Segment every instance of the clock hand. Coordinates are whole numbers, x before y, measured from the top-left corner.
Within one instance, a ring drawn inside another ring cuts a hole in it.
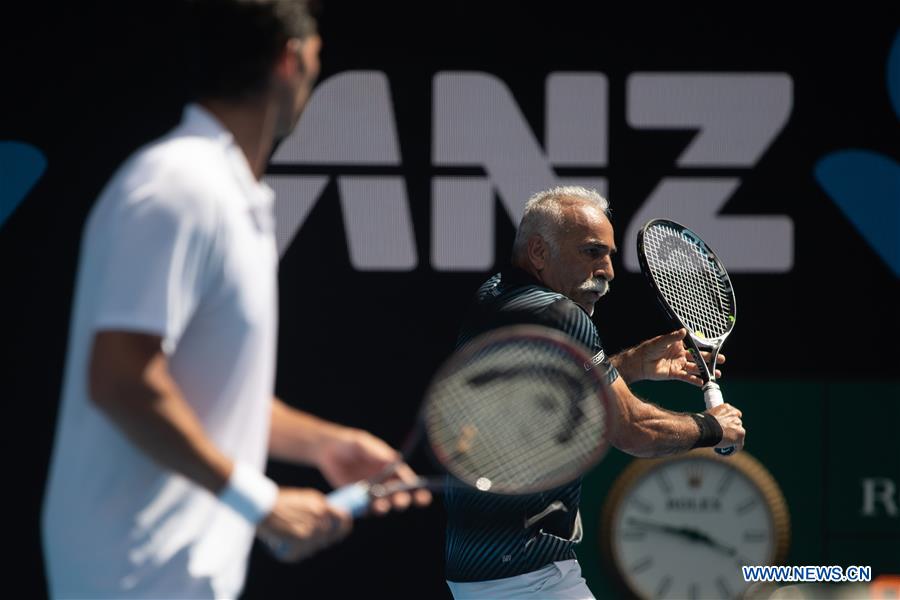
[[[644,520],[643,519],[629,518],[628,522],[630,525],[642,527],[650,529],[654,529],[668,533],[685,537],[684,533],[681,528],[676,527],[660,523]]]
[[[629,518],[629,524],[649,529],[653,529],[679,537],[685,538],[691,541],[704,544],[705,545],[714,546],[712,540],[700,532],[686,527],[677,527],[660,523],[639,519]]]
[[[707,534],[697,529],[689,530],[689,537],[719,550],[720,550],[729,556],[735,556],[737,553],[736,549],[722,544],[714,540]]]
[[[705,533],[695,528],[679,527],[633,518],[629,518],[628,521],[631,525],[653,529],[686,538],[692,541],[700,543],[719,550],[730,556],[734,556],[737,551],[733,548],[724,545],[714,540]]]

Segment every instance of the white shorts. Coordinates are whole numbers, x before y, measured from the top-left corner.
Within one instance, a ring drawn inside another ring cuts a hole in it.
[[[532,598],[570,600],[594,600],[594,597],[581,574],[580,564],[574,559],[555,562],[539,570],[507,578],[473,582],[447,582],[453,596],[457,600],[482,599],[495,599]]]

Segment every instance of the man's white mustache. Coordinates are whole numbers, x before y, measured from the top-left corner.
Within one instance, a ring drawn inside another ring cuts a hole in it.
[[[581,291],[598,293],[602,296],[609,292],[610,286],[607,280],[600,278],[598,279],[592,279],[584,283]]]

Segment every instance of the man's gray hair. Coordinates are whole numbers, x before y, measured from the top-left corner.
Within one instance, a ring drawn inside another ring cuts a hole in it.
[[[524,213],[516,233],[512,253],[513,257],[524,256],[528,241],[533,235],[538,234],[547,242],[553,254],[558,251],[558,245],[557,234],[564,225],[564,208],[572,204],[571,200],[593,203],[608,217],[610,216],[609,202],[596,191],[579,186],[558,186],[532,195],[526,203]]]

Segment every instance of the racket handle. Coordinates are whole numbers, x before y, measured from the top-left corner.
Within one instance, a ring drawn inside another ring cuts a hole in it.
[[[708,381],[703,387],[704,400],[707,410],[723,404],[724,400],[720,388],[716,382]],[[715,452],[723,456],[727,456],[733,454],[735,450],[735,446],[730,446],[728,447],[718,447],[714,448]]]
[[[720,388],[717,383],[710,381],[702,386],[706,408],[711,409],[724,403],[723,397]]]
[[[327,502],[332,506],[344,510],[350,513],[355,518],[362,516],[368,509],[370,501],[369,491],[370,487],[366,481],[362,481],[344,486],[333,491],[326,496]]]

